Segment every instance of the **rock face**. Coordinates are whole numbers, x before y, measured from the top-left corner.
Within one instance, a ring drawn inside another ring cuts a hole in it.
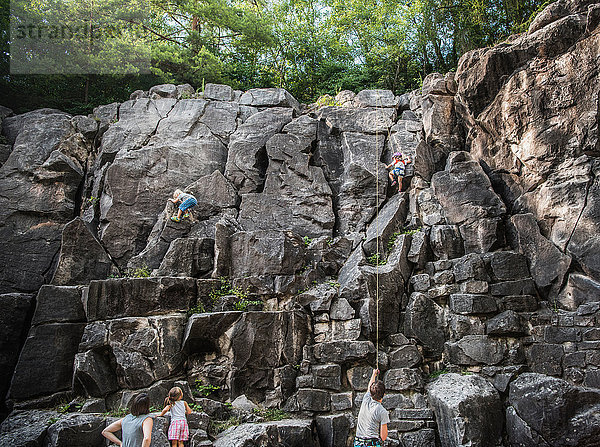
[[[0,364],[0,383],[2,384],[0,391],[4,397],[8,390],[15,366],[17,362],[27,330],[28,322],[32,310],[33,298],[31,295],[16,294],[5,294],[0,296],[0,302],[4,311],[0,317],[0,351],[2,354]]]
[[[219,447],[249,447],[255,445],[274,447],[280,445],[301,445],[310,447],[319,445],[313,434],[312,425],[312,421],[296,420],[285,420],[276,422],[259,424],[249,424],[231,428],[218,436],[213,445]]]
[[[185,316],[178,314],[152,317],[120,318],[88,324],[85,328],[79,349],[75,357],[74,381],[89,396],[102,397],[121,388],[128,389],[137,389],[149,386],[153,383],[181,371],[182,356],[181,346]]]
[[[85,445],[101,447],[104,444],[101,433],[107,424],[103,417],[96,415],[69,415],[69,417],[60,420],[49,426],[46,441],[48,446],[57,447],[68,446],[77,443]]]
[[[192,364],[198,366],[198,370],[192,369],[189,374],[202,376],[211,366],[211,358],[219,359],[217,364],[222,367],[230,364],[231,372],[224,383],[217,383],[213,385],[226,386],[232,399],[244,393],[250,397],[260,397],[273,381],[273,370],[282,366],[299,364],[302,358],[302,350],[307,339],[309,330],[307,317],[301,313],[269,312],[236,312],[232,313],[215,313],[193,315],[186,328],[182,347],[190,357]]]
[[[444,209],[448,223],[460,226],[461,235],[463,240],[465,253],[475,252],[484,253],[504,244],[501,237],[501,219],[506,210],[502,201],[492,189],[491,184],[480,165],[464,152],[453,152],[448,158],[446,169],[433,175],[431,183],[436,196]]]
[[[62,286],[84,284],[94,279],[103,279],[107,277],[110,272],[112,265],[111,260],[103,248],[79,217],[65,225],[62,236],[61,250],[59,256],[58,263],[51,282],[56,285]]]
[[[597,95],[587,93],[598,91],[598,77],[594,75],[598,55],[590,51],[600,38],[591,12],[594,8],[583,2],[557,3],[562,9],[560,16],[546,11],[545,18],[509,46],[474,51],[462,57],[457,73],[459,96],[472,139],[471,152],[497,174],[498,186],[503,189],[507,201],[516,211],[533,213],[543,229],[543,234],[562,251],[576,258],[585,272],[595,278],[592,250],[597,238],[589,233],[595,219],[581,218],[594,213],[595,201],[592,197],[595,180],[593,157],[598,156]],[[547,84],[532,81],[540,76],[547,80]],[[573,235],[583,233],[591,235],[584,240]],[[589,34],[583,34],[589,21],[591,26]],[[508,76],[504,82],[497,82],[503,76]],[[529,92],[526,97],[519,92]]]
[[[51,394],[61,391],[70,390],[73,378],[73,360],[85,326],[85,316],[81,299],[81,289],[76,287],[43,286],[38,294],[36,307],[31,328],[26,339],[13,375],[9,396],[14,399],[24,399]]]
[[[58,418],[59,413],[52,411],[47,411],[33,410],[35,411],[17,412],[10,415],[0,426],[0,444],[8,446],[17,446],[21,447],[32,446],[41,446],[46,436],[48,423],[54,418]]]
[[[77,191],[90,150],[87,141],[72,129],[70,115],[53,109],[42,109],[21,115],[4,118],[3,127],[8,129],[9,139],[13,145],[10,155],[0,169],[0,183],[2,187],[0,202],[0,234],[5,246],[0,254],[0,293],[20,292],[35,292],[43,284],[49,282],[56,256],[60,248],[62,227],[73,218]]]
[[[157,278],[119,279],[91,282],[85,298],[85,305],[86,315],[89,321],[111,318],[116,318],[132,316],[143,316],[178,311],[186,311],[195,303],[197,286],[195,280],[191,278],[178,278],[163,277]]]
[[[502,407],[498,392],[489,382],[478,376],[463,376],[456,374],[444,374],[427,387],[427,394],[435,412],[439,427],[440,438],[442,446],[492,446],[499,445],[501,441],[502,425]],[[484,407],[486,411],[481,411]]]
[[[580,446],[587,445],[591,446],[599,444],[598,437],[598,423],[597,409],[600,404],[600,395],[597,390],[587,390],[572,386],[568,382],[538,374],[528,373],[522,375],[510,385],[509,406],[506,411],[508,434],[510,442],[514,445],[532,446],[537,445],[557,446],[564,445]]]
[[[303,236],[315,237],[322,236],[331,236],[335,221],[331,197],[332,193],[321,168],[309,165],[311,146],[316,139],[317,121],[304,115],[286,125],[283,129],[285,133],[273,135],[266,143],[266,154],[269,164],[262,193],[243,194],[240,209],[240,224],[248,230],[267,229],[292,230]]]
[[[242,193],[259,192],[264,188],[265,175],[268,162],[265,151],[265,145],[272,136],[280,132],[283,127],[292,120],[293,112],[290,108],[276,108],[262,111],[251,116],[231,137],[225,175]]]
[[[406,447],[463,446],[598,446],[597,394],[600,387],[600,282],[598,262],[598,118],[600,5],[595,1],[559,0],[540,13],[527,31],[501,45],[465,53],[455,74],[429,74],[420,90],[397,96],[385,89],[337,94],[334,107],[302,106],[284,89],[256,89],[244,92],[211,83],[199,94],[192,86],[165,84],[134,92],[128,101],[100,106],[89,116],[72,116],[49,108],[14,116],[0,108],[4,146],[0,148],[0,299],[5,307],[0,368],[8,397],[1,411],[12,411],[0,428],[0,445],[96,445],[107,420],[98,413],[125,409],[136,392],[146,391],[157,408],[173,385],[182,387],[186,401],[204,408],[190,416],[191,445],[295,445],[348,446],[353,440],[356,417],[373,368],[378,367],[388,390],[382,404],[390,411],[389,444]],[[396,150],[411,156],[401,194],[389,189],[386,166]],[[176,187],[194,195],[199,203],[180,223],[170,220],[177,207],[168,200]],[[156,418],[153,443],[167,446],[168,419]],[[234,421],[239,425],[217,434],[218,428]],[[60,407],[61,413],[40,410]]]

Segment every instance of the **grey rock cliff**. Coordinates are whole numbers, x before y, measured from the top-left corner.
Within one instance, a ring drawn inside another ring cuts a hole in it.
[[[191,86],[166,84],[133,93],[127,102],[100,106],[89,116],[73,117],[49,108],[15,116],[1,109],[2,129],[10,147],[0,149],[0,224],[0,293],[10,318],[3,323],[1,372],[10,382],[5,409],[12,412],[0,429],[0,443],[22,438],[32,445],[94,444],[105,421],[97,412],[125,409],[134,394],[146,390],[157,407],[173,385],[182,386],[187,401],[203,407],[190,418],[191,445],[350,445],[356,419],[372,368],[378,367],[388,390],[383,403],[390,412],[389,445],[408,447],[460,446],[598,446],[597,395],[600,388],[600,282],[598,260],[598,180],[599,4],[593,1],[559,0],[540,13],[526,32],[498,46],[475,50],[462,56],[457,73],[428,75],[421,89],[398,97],[386,90],[343,91],[336,98],[336,107],[301,106],[286,90],[273,88],[237,92],[228,86],[209,84],[200,95]],[[391,190],[384,167],[397,150],[415,159],[407,170],[401,194]],[[177,208],[168,201],[176,187],[194,194],[199,204],[179,223],[170,220]],[[168,419],[155,419],[154,445],[167,445]],[[238,425],[217,434],[217,428],[228,421]],[[44,411],[59,406],[68,414]]]

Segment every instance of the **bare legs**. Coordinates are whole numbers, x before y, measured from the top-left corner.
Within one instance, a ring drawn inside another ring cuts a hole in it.
[[[390,171],[388,175],[391,182],[392,186],[396,184],[396,180],[398,184],[398,192],[401,192],[402,184],[403,177],[398,175],[399,176],[395,176],[393,171]]]

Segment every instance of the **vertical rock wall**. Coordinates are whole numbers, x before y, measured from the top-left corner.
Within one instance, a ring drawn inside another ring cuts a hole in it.
[[[599,101],[600,97],[598,3],[560,0],[540,14],[528,31],[501,46],[473,51],[462,56],[457,73],[428,75],[421,90],[398,97],[383,89],[339,93],[332,107],[302,106],[283,89],[257,89],[239,93],[228,86],[209,84],[201,95],[188,86],[163,85],[133,93],[129,102],[100,106],[87,118],[44,109],[17,116],[2,110],[2,131],[9,145],[0,172],[0,230],[6,245],[0,257],[0,297],[15,317],[3,325],[2,377],[12,377],[5,405],[13,412],[0,428],[0,445],[95,445],[96,435],[108,422],[100,413],[125,408],[134,393],[145,389],[158,407],[171,385],[181,385],[188,401],[203,408],[190,418],[193,445],[295,445],[350,446],[360,404],[373,367],[380,367],[387,390],[383,403],[391,414],[389,446],[590,446],[598,444],[600,290],[597,195]],[[385,166],[398,150],[413,157],[400,194],[389,188]],[[166,201],[177,187],[199,198],[192,217],[177,224],[169,219],[176,207]],[[153,445],[167,445],[165,419],[157,419]],[[216,434],[214,421],[234,420],[239,426]],[[278,411],[287,413],[285,421],[270,421]]]

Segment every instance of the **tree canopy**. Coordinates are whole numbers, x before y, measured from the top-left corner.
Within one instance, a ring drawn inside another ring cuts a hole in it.
[[[39,107],[54,107],[74,113],[89,113],[96,105],[125,100],[134,89],[146,89],[158,83],[189,83],[199,90],[207,82],[226,83],[238,89],[277,86],[285,88],[301,101],[310,102],[325,93],[334,95],[343,89],[386,88],[398,94],[418,87],[427,74],[434,71],[445,72],[455,69],[461,55],[470,50],[495,44],[512,34],[524,31],[534,15],[548,3],[539,0],[151,0],[144,18],[119,11],[114,20],[127,22],[145,29],[150,61],[150,73],[143,73],[130,66],[130,74],[121,74],[112,72],[85,74],[10,74],[9,38],[10,0],[0,0],[3,4],[0,20],[2,39],[0,87],[4,93],[2,103],[19,113]],[[40,16],[48,13],[42,0],[28,3],[32,11]],[[119,53],[117,47],[106,44],[94,56]],[[64,1],[67,8],[81,8],[82,2]],[[109,0],[96,1],[96,7]],[[61,15],[69,16],[69,9]]]

